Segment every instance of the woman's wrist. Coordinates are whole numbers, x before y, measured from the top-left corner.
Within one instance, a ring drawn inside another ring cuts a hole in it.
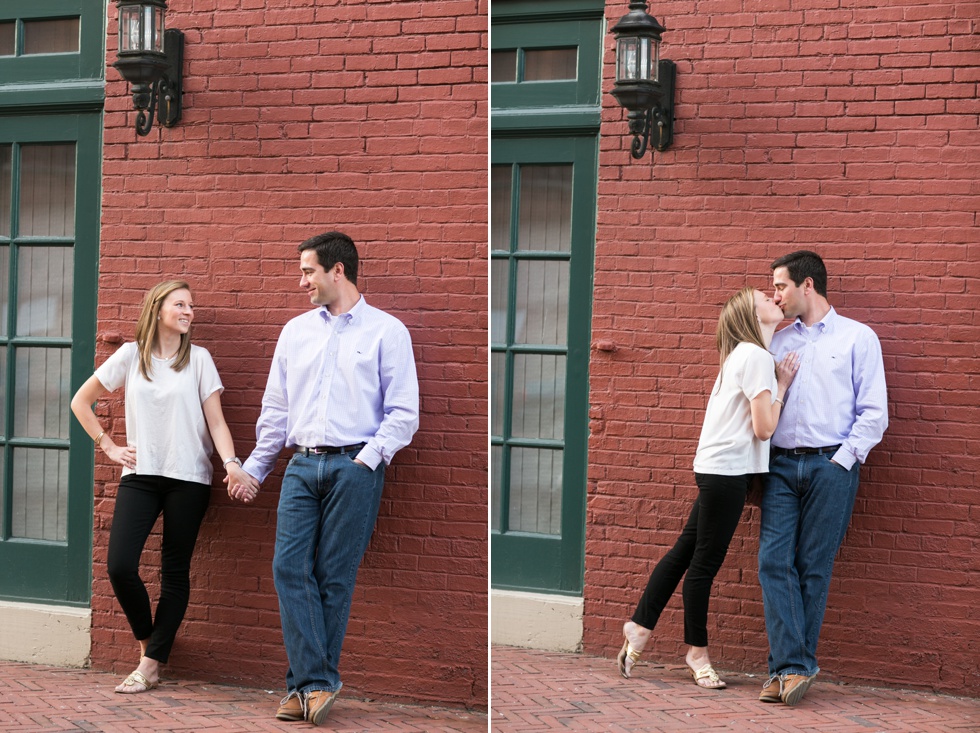
[[[240,469],[242,466],[242,462],[238,457],[234,456],[223,461],[223,467],[227,468],[229,463],[235,463]]]

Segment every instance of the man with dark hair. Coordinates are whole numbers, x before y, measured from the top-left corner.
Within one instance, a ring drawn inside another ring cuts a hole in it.
[[[418,426],[419,390],[410,335],[404,325],[394,317],[367,304],[357,288],[358,253],[350,236],[330,231],[300,244],[300,285],[317,308],[287,322],[276,346],[258,423],[256,446],[243,469],[261,482],[270,474],[283,447],[294,449],[284,476],[279,499],[273,575],[279,601],[283,637],[289,663],[286,679],[287,693],[275,716],[282,720],[306,720],[320,726],[342,687],[338,667],[357,571],[370,539],[378,512],[386,466],[397,451],[409,443]]]
[[[330,231],[310,238],[299,245],[298,249],[301,255],[308,250],[314,250],[319,264],[328,272],[338,262],[344,265],[344,273],[347,280],[356,287],[359,259],[355,245],[350,237],[340,232]]]
[[[764,702],[799,703],[818,672],[816,649],[824,615],[834,559],[848,526],[859,482],[859,468],[883,434],[888,424],[886,387],[880,342],[871,328],[837,314],[826,298],[827,272],[821,257],[804,249],[773,261],[774,301],[794,323],[774,335],[770,348],[777,362],[791,350],[800,355],[800,369],[787,394],[779,423],[771,439],[771,457],[761,505],[759,568],[769,646],[769,677],[759,698]]]

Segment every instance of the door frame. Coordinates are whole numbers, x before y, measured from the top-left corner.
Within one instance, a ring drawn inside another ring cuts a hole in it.
[[[517,171],[521,165],[569,163],[573,166],[572,189],[570,262],[567,342],[565,347],[557,350],[566,355],[561,531],[558,536],[508,530],[507,521],[509,465],[507,447],[548,447],[556,441],[510,438],[508,428],[514,354],[526,349],[510,344],[491,344],[491,353],[505,354],[504,436],[491,438],[491,447],[505,448],[501,469],[501,529],[491,532],[491,585],[499,589],[543,591],[556,594],[581,595],[584,585],[585,514],[587,493],[587,468],[589,369],[591,333],[591,295],[593,287],[598,139],[595,135],[568,137],[502,137],[492,145],[491,165],[511,164]],[[510,260],[509,281],[515,277],[515,261],[542,255],[554,260],[556,253],[516,252],[514,245],[518,216],[511,215],[510,252],[491,251],[491,259]],[[515,212],[520,186],[512,185],[511,212]],[[540,347],[528,346],[527,351],[534,353],[543,351]],[[590,297],[577,297],[587,292]]]
[[[0,139],[7,142],[76,142],[75,214],[72,331],[64,346],[71,349],[69,389],[72,394],[92,373],[95,357],[101,204],[102,154],[106,13],[104,0],[52,0],[41,5],[34,0],[5,0],[0,7],[0,21],[79,16],[79,52],[0,57]],[[82,427],[69,415],[67,446],[69,456],[68,519],[65,543],[10,538],[10,500],[0,486],[0,501],[6,501],[4,527],[0,527],[0,542],[5,552],[0,561],[5,569],[0,599],[87,608],[91,600],[92,566],[94,448]],[[16,346],[40,341],[57,347],[59,339],[20,339],[9,329],[3,347],[12,351]],[[10,436],[4,435],[5,485],[10,485]],[[13,443],[47,446],[58,441],[33,439]],[[14,401],[9,398],[5,419],[10,426]],[[16,270],[11,267],[10,284],[16,284]]]

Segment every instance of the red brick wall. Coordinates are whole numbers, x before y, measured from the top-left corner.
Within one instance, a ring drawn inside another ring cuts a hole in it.
[[[718,367],[712,339],[720,304],[745,283],[771,291],[770,261],[802,247],[817,250],[828,263],[830,302],[844,314],[870,324],[881,338],[889,390],[890,428],[866,464],[851,526],[837,562],[818,654],[826,677],[980,694],[980,585],[980,504],[978,500],[980,397],[980,325],[976,309],[980,286],[977,167],[980,156],[976,6],[960,3],[824,3],[790,2],[661,3],[650,10],[667,28],[661,54],[679,64],[674,147],[640,162],[629,159],[624,112],[605,94],[600,164],[593,340],[611,340],[619,347],[614,353],[593,351],[585,629],[586,651],[613,655],[652,566],[676,539],[696,492],[691,467],[708,393]],[[709,627],[712,657],[720,667],[765,673],[767,648],[756,568],[758,507],[747,508],[714,590]],[[679,591],[657,629],[652,657],[679,663],[684,651]],[[606,39],[605,91],[614,79],[612,39]],[[611,24],[627,11],[626,2],[606,9]]]
[[[101,362],[122,338],[131,339],[142,293],[157,280],[178,276],[191,281],[197,307],[195,342],[211,350],[226,387],[223,402],[240,457],[250,452],[269,364],[282,324],[310,306],[298,287],[298,242],[334,227],[352,235],[362,256],[360,286],[369,302],[398,316],[412,333],[421,387],[421,427],[411,445],[398,453],[388,473],[377,529],[360,572],[341,669],[350,694],[485,708],[487,696],[486,385],[486,156],[487,150],[486,1],[313,3],[284,0],[171,0],[167,24],[186,33],[184,117],[178,126],[136,138],[128,88],[114,69],[107,69],[102,230],[98,310]],[[191,605],[165,674],[283,689],[286,668],[271,570],[281,462],[254,506],[231,503],[220,483],[220,469],[194,560]],[[125,673],[135,666],[137,649],[105,576],[105,551],[119,471],[102,457],[96,464],[92,665]],[[105,426],[117,437],[123,434],[122,403],[117,399],[101,406]],[[110,9],[108,62],[115,60],[115,6]],[[159,537],[151,537],[145,566],[158,567]]]

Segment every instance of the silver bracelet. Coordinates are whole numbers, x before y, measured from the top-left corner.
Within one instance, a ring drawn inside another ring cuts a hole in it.
[[[780,405],[784,407],[785,405],[783,399],[777,397],[776,399],[775,397],[775,402],[779,403]]]
[[[231,457],[223,462],[223,467],[228,465],[228,463],[233,462],[237,464],[240,468],[242,465],[242,463],[240,459],[236,457]]]

